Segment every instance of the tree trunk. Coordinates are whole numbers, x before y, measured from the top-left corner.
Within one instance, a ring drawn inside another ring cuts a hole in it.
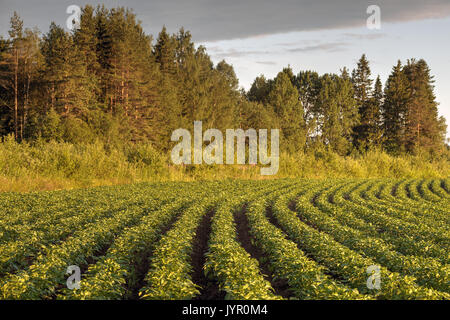
[[[17,142],[18,138],[18,50],[16,47],[15,52],[15,58],[14,62],[15,66],[14,77],[14,129],[15,139]]]

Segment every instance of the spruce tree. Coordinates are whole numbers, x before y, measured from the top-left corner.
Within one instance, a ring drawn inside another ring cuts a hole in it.
[[[373,143],[372,138],[370,134],[371,128],[375,122],[373,111],[371,107],[372,87],[372,83],[370,66],[365,54],[364,53],[358,62],[357,67],[352,73],[352,81],[354,86],[355,96],[358,105],[359,111],[360,122],[354,129],[354,136],[355,134],[354,142],[356,147],[361,150],[367,150]]]
[[[290,73],[288,72],[280,72],[274,80],[270,93],[269,92],[268,100],[279,120],[280,127],[283,140],[280,144],[282,149],[291,152],[303,150],[306,140],[306,133],[303,115],[303,108],[299,98],[298,91],[292,83]]]
[[[176,39],[172,36],[168,34],[165,26],[164,26],[158,36],[154,49],[154,53],[156,62],[160,65],[161,72],[164,74],[175,75],[176,73]]]
[[[44,58],[43,76],[42,77],[45,86],[48,93],[47,110],[52,108],[60,114],[66,116],[70,114],[78,116],[86,113],[88,108],[94,101],[94,89],[86,68],[86,63],[76,45],[74,44],[72,36],[54,23],[52,23],[49,31],[44,37],[42,47],[42,51]]]
[[[358,122],[359,118],[357,104],[354,98],[353,86],[350,80],[346,75],[344,69],[343,76],[339,76],[326,74],[320,79],[320,90],[317,97],[317,110],[320,115],[318,119],[320,141],[330,149],[338,154],[345,155],[349,153],[352,145],[352,138],[353,128]]]
[[[423,151],[434,153],[440,152],[444,144],[445,130],[445,122],[438,115],[438,104],[434,92],[434,81],[427,63],[422,59],[418,61],[411,59],[404,68],[404,71],[409,83],[409,95],[406,107],[406,112],[404,140],[406,150],[413,153],[419,153]]]
[[[382,113],[384,137],[384,146],[389,152],[396,153],[404,152],[404,138],[406,118],[407,104],[409,97],[409,85],[407,77],[403,71],[403,67],[401,61],[399,60],[396,66],[394,66],[385,86],[384,93],[385,98],[382,107]]]
[[[256,77],[251,86],[251,87],[247,93],[247,97],[249,101],[259,102],[264,104],[268,102],[268,97],[270,90],[271,83],[263,76],[265,75],[261,75],[257,77]]]
[[[367,110],[366,110],[368,122],[367,135],[367,139],[370,143],[371,146],[381,146],[383,140],[382,117],[383,92],[381,80],[379,76],[378,76],[375,82],[373,93],[372,97],[370,99]]]

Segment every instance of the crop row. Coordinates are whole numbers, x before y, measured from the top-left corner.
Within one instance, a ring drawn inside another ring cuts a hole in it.
[[[321,266],[307,256],[299,249],[295,243],[287,239],[283,232],[270,222],[266,214],[267,207],[270,206],[271,200],[280,195],[280,193],[273,193],[270,197],[258,199],[250,204],[246,212],[249,221],[250,231],[259,247],[263,250],[269,260],[275,277],[286,281],[297,298],[302,299],[363,299],[368,298],[359,293],[358,290],[353,290],[338,282],[325,274],[326,270]],[[309,185],[304,185],[305,190]]]
[[[289,200],[294,197],[296,192],[282,196],[274,203],[273,212],[275,218],[291,239],[295,241],[303,250],[307,252],[334,274],[361,292],[371,294],[366,284],[367,276],[366,269],[371,266],[378,264],[375,261],[367,257],[361,255],[338,242],[329,235],[313,228],[302,221],[293,211],[289,210],[288,205]],[[414,278],[407,276],[402,276],[397,273],[391,272],[385,268],[381,267],[383,290],[379,291],[375,294],[377,298],[390,299],[441,299],[447,296],[443,293],[415,285]]]
[[[391,271],[397,272],[417,278],[419,284],[443,291],[449,291],[448,284],[450,280],[450,269],[448,265],[444,265],[435,259],[404,255],[393,250],[393,246],[381,239],[369,236],[347,226],[341,224],[334,218],[311,204],[307,199],[318,192],[314,190],[296,200],[295,209],[300,219],[309,225],[316,229],[326,233],[334,238],[333,239],[354,251],[371,258],[376,262],[386,267]],[[317,197],[317,201],[327,192],[321,192]],[[334,213],[340,209],[334,207]],[[340,212],[341,216],[346,212]]]

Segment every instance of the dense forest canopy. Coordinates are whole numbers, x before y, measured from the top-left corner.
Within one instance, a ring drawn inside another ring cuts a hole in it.
[[[439,116],[431,72],[425,60],[411,59],[405,62],[398,61],[385,84],[372,75],[367,57],[363,55],[353,71],[343,68],[339,74],[319,74],[313,71],[301,71],[295,75],[290,67],[284,69],[273,79],[267,79],[262,75],[256,78],[247,93],[238,87],[238,81],[232,66],[223,61],[215,65],[202,46],[195,46],[188,31],[181,29],[175,34],[169,34],[164,27],[155,40],[144,32],[134,13],[128,9],[85,6],[83,10],[79,29],[69,32],[52,23],[47,33],[41,36],[38,31],[24,28],[23,22],[16,13],[12,16],[8,40],[0,38],[0,136],[13,135],[17,141],[51,140],[82,143],[100,140],[107,144],[150,143],[159,150],[164,151],[171,147],[170,136],[172,131],[178,128],[191,128],[194,120],[203,121],[203,129],[250,128],[280,128],[280,145],[283,150],[291,153],[324,148],[342,155],[361,153],[375,148],[382,149],[394,154],[417,153],[441,154],[445,149],[446,124],[444,118]]]

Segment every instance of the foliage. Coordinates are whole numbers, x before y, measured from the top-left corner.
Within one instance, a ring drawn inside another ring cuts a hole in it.
[[[264,129],[277,128],[281,130],[281,149],[290,154],[307,150],[314,151],[325,147],[343,156],[359,154],[379,148],[396,155],[405,153],[438,156],[445,152],[446,125],[443,117],[439,118],[431,71],[424,60],[409,59],[404,67],[399,60],[383,89],[380,77],[372,80],[369,59],[363,54],[352,74],[345,68],[338,74],[319,74],[313,71],[301,71],[296,75],[290,67],[285,68],[273,79],[267,79],[262,75],[256,78],[247,93],[241,89],[233,67],[224,60],[214,64],[203,46],[196,46],[189,31],[182,29],[171,35],[164,26],[154,41],[152,36],[146,34],[132,10],[121,7],[109,9],[103,6],[92,7],[88,5],[82,9],[80,28],[70,33],[53,23],[41,38],[37,30],[26,29],[17,13],[13,15],[8,39],[0,39],[0,136],[13,134],[17,141],[56,140],[73,143],[91,143],[97,139],[109,144],[150,143],[159,151],[166,151],[171,148],[170,134],[177,128],[191,128],[194,120],[202,120],[205,129],[245,128]]]
[[[449,178],[445,179],[365,180],[282,180],[147,183],[123,186],[23,194],[2,193],[0,199],[0,298],[5,299],[193,299],[202,296],[210,283],[216,283],[227,299],[283,299],[274,293],[278,281],[284,281],[295,299],[449,299],[448,281],[450,276],[449,263]],[[264,254],[257,259],[252,256],[252,249],[243,246],[237,234],[237,224],[243,222],[234,219],[236,211],[247,216],[250,240]],[[82,271],[80,289],[67,290],[65,273],[69,265],[78,265]],[[379,265],[381,274],[381,288],[375,291],[367,287],[367,266]],[[208,237],[207,247],[200,252],[204,259],[192,254],[198,236]],[[206,284],[193,277],[193,266],[200,264],[204,273]],[[200,226],[206,224],[211,226],[209,234],[199,234]],[[268,265],[266,276],[262,272],[261,263]]]

